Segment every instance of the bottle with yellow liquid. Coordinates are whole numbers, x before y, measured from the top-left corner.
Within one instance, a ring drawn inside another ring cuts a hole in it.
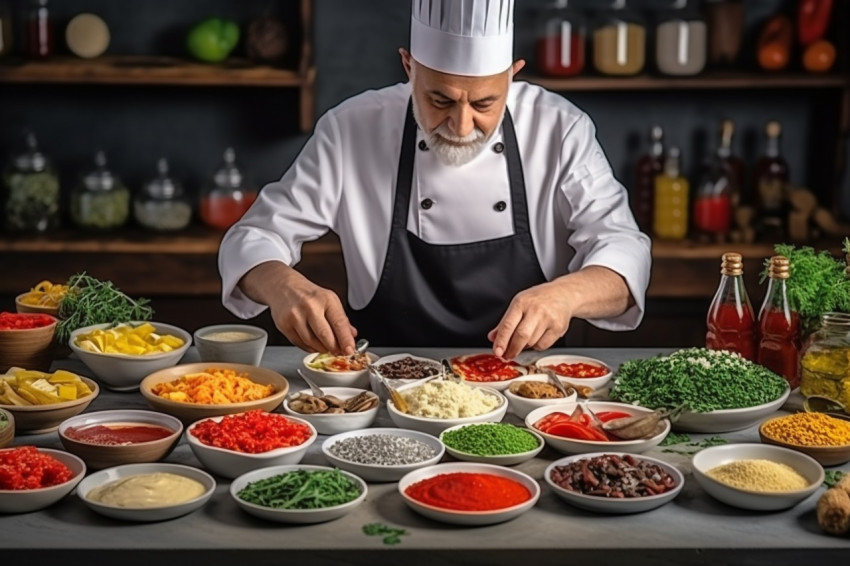
[[[656,237],[671,240],[682,240],[687,235],[688,225],[689,184],[687,179],[682,176],[680,170],[680,149],[674,146],[669,149],[662,174],[657,176],[655,180],[655,194],[653,222],[653,230]]]

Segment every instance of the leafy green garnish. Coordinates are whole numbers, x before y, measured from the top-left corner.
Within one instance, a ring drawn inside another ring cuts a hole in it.
[[[149,321],[155,312],[148,304],[149,300],[144,298],[132,299],[115,287],[111,281],[102,281],[83,273],[72,275],[67,284],[69,288],[59,307],[59,321],[56,331],[57,340],[66,344],[72,332],[79,328],[96,324],[129,322],[134,321]]]
[[[825,479],[823,485],[828,488],[834,487],[848,472],[846,472],[839,470],[825,470]]]
[[[306,470],[300,469],[258,480],[247,485],[236,494],[239,498],[250,503],[277,509],[318,509],[338,506],[352,501],[361,495],[361,489],[357,484],[335,467],[333,470]]]
[[[400,536],[410,534],[404,529],[391,527],[380,523],[371,523],[363,526],[362,529],[364,533],[369,536],[383,536],[382,541],[384,544],[391,545],[399,544],[401,540]]]
[[[685,443],[690,441],[690,436],[687,434],[680,434],[671,432],[664,438],[660,444],[660,446],[668,446],[672,445]]]
[[[672,453],[689,456],[695,454],[701,450],[709,447],[727,444],[728,440],[722,437],[714,436],[698,442],[688,443],[685,449],[665,449],[661,451],[667,453]]]

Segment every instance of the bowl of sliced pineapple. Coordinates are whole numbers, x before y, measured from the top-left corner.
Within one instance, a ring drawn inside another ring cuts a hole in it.
[[[15,432],[35,434],[50,432],[56,430],[63,421],[84,411],[99,393],[99,386],[94,380],[66,370],[59,370],[49,372],[13,367],[4,374],[0,374],[0,407],[14,417]]]

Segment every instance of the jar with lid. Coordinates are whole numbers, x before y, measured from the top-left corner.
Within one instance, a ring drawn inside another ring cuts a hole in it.
[[[6,229],[11,232],[44,232],[58,227],[60,223],[60,184],[58,176],[54,171],[48,158],[39,148],[36,136],[30,132],[25,137],[26,149],[18,155],[13,156],[3,175],[4,196],[3,201],[3,213]]]
[[[536,41],[536,60],[539,71],[545,75],[563,77],[578,75],[585,67],[585,45],[586,33],[584,20],[578,12],[571,10],[568,4],[568,0],[557,0],[544,10],[541,19],[539,34]]]
[[[800,392],[804,397],[817,396],[826,397],[841,403],[846,407],[850,407],[850,314],[834,312],[822,314],[820,328],[811,338],[801,358],[801,375]]]
[[[165,232],[181,230],[189,224],[192,214],[192,207],[185,195],[182,184],[170,176],[168,161],[164,158],[160,158],[157,163],[157,176],[145,183],[134,201],[134,218],[139,225],[155,231]]]
[[[612,6],[608,11],[601,13],[593,32],[593,55],[595,68],[604,75],[626,76],[638,74],[643,70],[645,63],[646,39],[646,31],[644,23],[633,13],[626,8],[626,0],[615,0]]]
[[[705,67],[707,55],[707,27],[700,15],[689,8],[688,0],[674,0],[673,10],[669,14],[665,14],[656,29],[656,64],[658,71],[663,74],[675,76],[691,76],[700,73]]]
[[[101,230],[107,230],[124,226],[129,216],[130,192],[117,176],[113,175],[106,167],[107,161],[104,151],[97,151],[95,158],[95,169],[83,174],[71,195],[71,217],[75,225],[84,229]]]
[[[224,153],[222,166],[213,174],[211,181],[202,191],[199,214],[203,222],[208,226],[215,229],[225,230],[238,220],[248,209],[257,197],[258,191],[248,182],[236,163],[235,152],[232,148],[227,148]]]

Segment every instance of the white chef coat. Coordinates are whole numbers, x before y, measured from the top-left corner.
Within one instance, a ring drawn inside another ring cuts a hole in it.
[[[244,274],[257,265],[273,259],[294,267],[300,260],[302,242],[318,239],[329,230],[339,234],[348,278],[348,302],[356,310],[368,305],[381,278],[388,242],[403,126],[411,93],[409,82],[353,96],[322,116],[298,158],[280,180],[264,186],[253,206],[224,235],[219,252],[223,304],[237,316],[250,319],[267,308],[247,298],[236,285]],[[643,316],[651,262],[649,237],[639,231],[628,205],[628,193],[615,177],[595,135],[595,127],[588,116],[563,97],[524,82],[512,82],[506,102],[513,118],[524,172],[532,239],[543,273],[549,280],[591,265],[605,266],[624,277],[636,304],[618,317],[588,321],[600,328],[627,331],[638,326]],[[458,244],[498,238],[513,234],[505,153],[491,149],[503,140],[501,127],[478,156],[462,167],[443,165],[432,151],[417,148],[407,229],[425,242],[433,244]],[[419,204],[426,198],[434,204],[427,209]],[[417,143],[424,138],[419,130]]]

